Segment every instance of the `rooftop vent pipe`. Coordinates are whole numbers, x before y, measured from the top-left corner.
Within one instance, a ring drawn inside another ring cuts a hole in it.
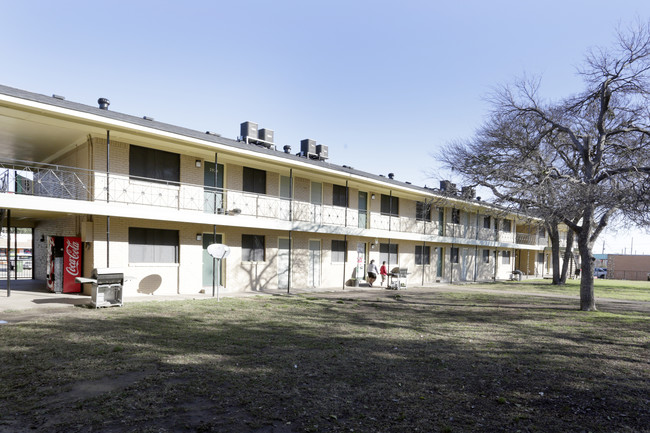
[[[104,110],[108,110],[109,104],[110,106],[110,101],[106,98],[99,98],[98,100],[99,108]]]
[[[283,147],[284,153],[285,153],[289,154],[291,151],[291,147],[290,145],[286,145]]]
[[[388,173],[388,178],[390,179],[394,179],[394,173]]]

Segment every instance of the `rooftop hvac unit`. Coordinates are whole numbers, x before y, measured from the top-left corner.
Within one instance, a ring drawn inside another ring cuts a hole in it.
[[[456,184],[452,183],[448,180],[442,180],[444,181],[440,181],[440,190],[444,192],[451,193],[456,193]]]
[[[274,139],[274,131],[269,129],[263,128],[258,130],[258,138],[269,143],[273,143]]]
[[[258,130],[258,139],[257,144],[269,148],[273,146],[274,134],[273,130],[263,128]]]
[[[476,194],[476,192],[475,188],[469,187],[462,187],[461,192],[462,197],[466,199],[471,199],[475,198]]]
[[[316,145],[316,154],[318,155],[318,159],[323,160],[327,159],[328,157],[328,146],[324,145]]]
[[[241,137],[245,140],[248,138],[254,139],[258,139],[258,124],[253,122],[248,121],[241,123],[240,132]]]
[[[304,139],[302,140],[301,141],[301,152],[303,156],[309,157],[316,156],[316,144],[315,140],[308,139]]]

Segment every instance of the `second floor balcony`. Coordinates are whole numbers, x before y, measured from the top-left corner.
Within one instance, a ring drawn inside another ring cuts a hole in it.
[[[484,241],[519,243],[536,245],[536,236],[526,237],[510,232],[498,231],[460,224],[444,223],[399,215],[389,215],[378,212],[362,211],[353,208],[313,203],[296,199],[229,189],[177,182],[169,182],[121,174],[81,169],[63,166],[15,161],[0,162],[0,194],[15,194],[142,207],[200,212],[206,214],[231,215],[243,215],[261,219],[310,223],[315,225],[367,229]]]

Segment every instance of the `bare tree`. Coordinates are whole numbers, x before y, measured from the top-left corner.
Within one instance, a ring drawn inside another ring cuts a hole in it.
[[[580,309],[596,310],[593,280],[594,258],[592,252],[595,241],[614,215],[621,214],[640,224],[648,224],[650,172],[650,113],[650,28],[648,24],[639,24],[633,29],[617,32],[617,44],[610,50],[601,49],[590,52],[580,73],[585,80],[585,91],[557,102],[547,103],[538,96],[539,81],[523,80],[497,90],[492,100],[493,112],[491,119],[468,145],[486,144],[486,134],[494,134],[493,140],[509,139],[509,147],[492,155],[483,154],[482,161],[466,154],[468,165],[462,165],[463,157],[446,161],[467,177],[472,164],[481,173],[494,174],[497,169],[504,182],[492,184],[493,193],[502,200],[533,208],[549,222],[561,221],[575,232],[582,265],[580,293]],[[456,143],[449,148],[459,151],[460,144]],[[527,190],[520,187],[526,182],[530,183]],[[510,172],[506,172],[505,164],[510,164]]]
[[[513,211],[535,217],[542,218],[551,242],[554,284],[563,284],[566,280],[566,267],[560,271],[560,240],[559,227],[563,217],[557,212],[564,204],[564,195],[562,182],[555,182],[548,175],[549,170],[556,164],[557,155],[550,143],[558,137],[551,128],[546,128],[540,123],[525,121],[503,112],[495,111],[488,122],[480,128],[472,139],[462,142],[455,142],[445,147],[438,157],[450,168],[461,174],[466,182],[488,188],[494,196],[497,204]],[[567,248],[571,251],[573,234],[570,230]]]

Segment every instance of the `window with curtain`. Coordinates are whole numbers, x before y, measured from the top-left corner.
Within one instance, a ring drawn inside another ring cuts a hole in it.
[[[417,201],[416,204],[416,220],[423,221],[431,221],[431,206],[429,203]]]
[[[333,185],[333,206],[347,207],[348,203],[347,188],[343,186],[337,185]]]
[[[381,215],[399,216],[399,201],[398,197],[387,195],[381,194]]]
[[[159,180],[161,181],[180,182],[180,156],[179,154],[133,145],[129,145],[129,175],[131,176]]]
[[[247,167],[243,167],[243,191],[261,194],[266,194],[266,171]]]
[[[129,263],[179,263],[178,253],[179,247],[179,232],[176,230],[170,230],[132,227],[129,230]]]
[[[254,261],[261,262],[265,261],[265,239],[263,235],[250,235],[242,234],[242,261]]]
[[[502,251],[502,264],[510,264],[511,260],[511,252],[509,251]]]
[[[346,241],[342,240],[332,240],[331,251],[332,256],[331,261],[334,263],[342,263],[346,261],[347,257],[347,245]]]
[[[451,219],[453,224],[460,224],[460,210],[455,208],[452,209]]]
[[[485,263],[489,263],[490,261],[490,250],[486,249],[484,249],[482,255],[483,253],[483,262]]]
[[[398,264],[398,244],[380,244],[380,265],[385,261],[388,263],[386,264],[392,266]]]
[[[416,245],[415,248],[415,257],[416,265],[430,265],[430,246]]]
[[[452,247],[450,251],[450,259],[451,263],[455,263],[455,264],[459,263],[459,248],[453,247]]]
[[[490,216],[485,216],[483,219],[483,228],[488,229],[491,227],[491,220]]]

